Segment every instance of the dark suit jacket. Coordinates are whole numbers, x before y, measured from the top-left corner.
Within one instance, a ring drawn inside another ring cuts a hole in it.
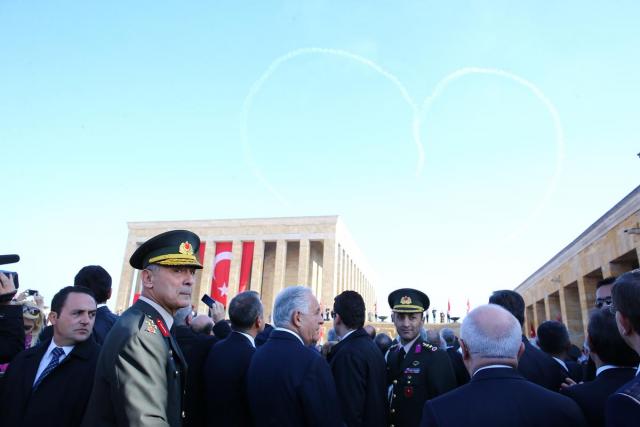
[[[607,427],[637,427],[640,417],[640,376],[636,375],[632,380],[621,387],[613,394],[608,397],[606,404],[605,417]]]
[[[451,347],[446,349],[446,351],[450,358],[455,375],[457,384],[459,386],[463,385],[469,382],[470,376],[465,365],[461,354],[455,349],[455,348]]]
[[[207,409],[207,402],[204,396],[204,389],[203,370],[205,361],[208,353],[215,343],[219,342],[221,336],[225,337],[229,335],[231,330],[226,320],[214,324],[214,332],[216,336],[197,334],[188,326],[177,326],[172,329],[176,340],[182,351],[189,367],[186,379],[184,404],[185,416],[182,424],[186,427],[198,427],[203,426],[211,415]]]
[[[329,427],[342,426],[335,385],[329,366],[318,352],[304,346],[298,338],[285,331],[274,330],[266,343],[257,349],[251,362],[248,373],[248,394],[252,415],[256,426],[300,427],[307,426]]]
[[[548,355],[530,344],[528,340],[523,335],[522,340],[525,345],[525,350],[518,363],[518,370],[520,374],[530,381],[548,389],[554,391],[559,391],[561,385],[565,378],[562,372],[559,368],[559,364]]]
[[[445,351],[424,342],[419,336],[403,360],[399,357],[401,346],[397,344],[391,347],[387,355],[387,377],[388,385],[392,386],[392,391],[390,407],[389,424],[400,427],[414,427],[418,425],[421,418],[423,405],[426,400],[434,398],[451,390],[457,386],[455,375],[449,357]]]
[[[158,426],[180,426],[182,422],[182,412],[183,380],[187,365],[180,349],[174,339],[168,332],[160,314],[146,302],[139,300],[126,310],[110,331],[104,343],[97,365],[94,385],[82,425],[89,427],[105,426],[153,425]],[[168,336],[164,336],[163,327]]]
[[[7,363],[11,361],[14,356],[24,350],[25,344],[24,326],[23,323],[22,306],[18,305],[0,305],[0,363]]]
[[[91,389],[100,347],[92,340],[88,339],[83,342],[75,345],[71,353],[66,356],[59,365],[44,378],[36,390],[32,393],[32,388],[39,365],[51,341],[23,351],[13,359],[7,371],[0,401],[0,426],[37,426],[41,425],[66,427],[79,426],[85,411]]]
[[[571,398],[580,406],[586,418],[589,426],[605,426],[605,406],[607,398],[626,383],[633,379],[636,372],[636,368],[615,368],[603,371],[592,381],[576,385],[568,388],[562,389],[562,393]]]
[[[343,418],[347,426],[380,427],[387,425],[388,409],[386,383],[386,368],[383,356],[373,341],[364,329],[360,328],[354,331],[334,346],[329,355],[328,359],[336,385]]]
[[[421,427],[447,427],[451,426],[498,427],[582,427],[587,425],[577,404],[567,397],[543,388],[526,380],[513,368],[492,368],[479,371],[471,379],[469,383],[441,396],[427,402],[424,407]]]
[[[271,333],[274,329],[274,327],[273,326],[269,324],[265,324],[264,330],[258,334],[255,338],[255,341],[256,347],[259,347],[265,343],[268,339]]]
[[[209,413],[213,415],[207,421],[205,425],[213,427],[249,427],[253,425],[251,417],[246,387],[246,374],[255,351],[248,338],[237,332],[233,332],[228,338],[215,344],[209,353],[205,362],[203,379],[205,387],[205,400],[210,408]]]
[[[93,335],[97,343],[102,345],[106,337],[110,330],[119,318],[116,314],[112,313],[107,306],[102,306],[97,309],[96,314],[95,321],[93,329]]]

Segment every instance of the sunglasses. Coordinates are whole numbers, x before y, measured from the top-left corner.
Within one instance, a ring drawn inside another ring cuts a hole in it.
[[[609,295],[609,297],[601,298],[597,298],[595,301],[595,307],[599,308],[599,309],[606,305],[607,306],[611,306],[612,304],[612,299]]]
[[[25,305],[23,305],[23,310],[22,308],[23,314],[26,313],[32,316],[36,316],[39,315],[40,311],[40,309],[39,308]]]

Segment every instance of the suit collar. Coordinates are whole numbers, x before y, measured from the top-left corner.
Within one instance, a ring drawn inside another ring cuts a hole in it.
[[[156,302],[147,297],[140,296],[138,300],[143,302],[154,309],[155,311],[163,320],[169,330],[173,325],[173,316],[165,309]]]
[[[241,338],[250,343],[252,347],[256,348],[254,337],[244,332],[236,331],[232,331],[232,332],[229,337],[235,337],[239,339]]]
[[[305,346],[301,338],[294,332],[284,328],[276,328],[270,333],[269,340],[273,339],[277,339],[286,340],[298,343],[303,346]]]
[[[471,379],[471,382],[484,380],[491,379],[525,379],[518,372],[515,368],[509,367],[505,367],[502,366],[498,367],[494,367],[483,369],[481,368],[475,372]]]

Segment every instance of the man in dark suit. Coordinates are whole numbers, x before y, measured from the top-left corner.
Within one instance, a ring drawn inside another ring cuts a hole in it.
[[[551,357],[557,362],[558,376],[562,377],[569,378],[575,383],[583,381],[582,367],[576,362],[569,359],[568,352],[571,347],[571,343],[568,331],[565,325],[560,322],[551,320],[542,322],[538,327],[537,332],[537,343],[540,349]]]
[[[521,338],[525,349],[519,360],[517,369],[525,378],[552,391],[559,391],[562,383],[566,380],[563,374],[562,376],[557,368],[557,363],[549,356],[532,345],[523,334]],[[516,292],[511,290],[494,291],[489,300],[489,303],[498,305],[504,308],[508,311],[519,321],[521,325],[524,323],[524,313],[525,305],[522,296]]]
[[[640,268],[619,276],[614,283],[612,290],[612,300],[611,311],[615,312],[617,327],[623,339],[636,353],[640,355]],[[637,426],[640,415],[640,377],[637,373],[634,378],[619,389],[607,399],[605,415],[607,426],[616,427]]]
[[[452,329],[448,328],[443,328],[440,332],[440,337],[444,340],[446,347],[446,351],[451,360],[456,378],[457,386],[463,385],[469,382],[470,378],[469,374],[464,364],[461,353],[458,351],[459,345],[456,348],[457,339]]]
[[[364,301],[360,294],[354,291],[344,291],[334,299],[332,315],[334,319],[334,328],[340,339],[329,354],[328,359],[336,385],[343,418],[347,426],[370,427],[387,426],[386,370],[384,358],[367,331],[363,328],[366,310]]]
[[[578,405],[570,399],[525,380],[516,369],[518,357],[524,351],[524,345],[521,340],[521,325],[509,312],[499,306],[488,304],[477,308],[470,312],[462,324],[460,342],[464,361],[472,376],[469,383],[427,402],[424,406],[421,427],[447,427],[451,426],[502,427],[522,426],[535,427],[576,427],[587,426]]]
[[[398,334],[399,342],[390,348],[387,354],[387,383],[390,388],[390,409],[389,424],[399,427],[415,427],[419,424],[424,402],[448,391],[456,387],[456,378],[449,357],[443,349],[423,341],[420,335],[424,322],[423,312],[429,308],[429,299],[425,293],[415,289],[404,288],[392,292],[388,297],[388,303],[392,310],[392,318]]]
[[[607,309],[599,309],[592,312],[589,319],[587,340],[590,358],[594,361],[596,368],[596,376],[594,380],[564,388],[561,392],[576,401],[582,410],[590,427],[605,426],[605,405],[607,398],[626,383],[634,378],[640,358],[624,341],[618,331],[614,315]]]
[[[206,425],[213,427],[249,427],[253,425],[246,388],[246,374],[255,351],[254,339],[264,328],[262,303],[257,292],[247,291],[238,294],[231,301],[229,305],[229,317],[231,321],[233,331],[230,336],[214,345],[207,357],[204,368],[205,399],[210,409]]]
[[[276,327],[271,333],[266,343],[258,348],[252,359],[248,373],[248,395],[253,419],[257,427],[267,426],[290,427],[308,426],[331,427],[343,425],[334,381],[329,367],[318,351],[310,347],[318,341],[320,333],[320,327],[324,322],[319,303],[313,295],[309,287],[293,286],[284,289],[276,297],[273,310],[273,320]]]
[[[104,343],[96,370],[95,382],[83,424],[88,427],[105,426],[153,425],[158,426],[180,426],[185,415],[183,408],[184,381],[187,367],[184,356],[170,332],[176,310],[191,304],[191,293],[195,278],[195,268],[202,268],[196,255],[200,244],[199,237],[190,231],[174,230],[155,236],[138,247],[130,259],[131,266],[141,270],[142,294],[135,304],[125,311],[113,327]]]
[[[208,418],[207,403],[204,397],[204,389],[203,370],[206,357],[213,345],[230,334],[231,330],[228,324],[224,319],[225,310],[222,304],[216,301],[210,312],[216,320],[213,330],[216,335],[205,335],[196,333],[192,328],[192,305],[177,310],[174,316],[174,324],[172,330],[172,334],[183,353],[189,368],[187,372],[185,387],[184,405],[185,416],[183,420],[183,427],[199,427],[205,424]],[[206,318],[212,326],[214,321],[204,314],[195,318]]]
[[[110,298],[112,293],[112,279],[108,272],[102,267],[97,265],[88,265],[79,270],[74,279],[74,286],[83,286],[92,290],[96,296],[96,300],[98,307],[93,332],[94,339],[98,344],[102,344],[108,333],[119,317],[110,311],[106,304]]]
[[[53,339],[21,352],[13,359],[7,371],[0,403],[0,424],[8,426],[29,426],[45,424],[49,426],[78,426],[83,417],[93,383],[94,374],[100,348],[90,337],[96,313],[96,303],[92,292],[88,289],[70,286],[62,289],[53,297],[49,319],[53,327]]]

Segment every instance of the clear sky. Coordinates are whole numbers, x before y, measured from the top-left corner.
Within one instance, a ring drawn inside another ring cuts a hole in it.
[[[350,1],[172,2],[116,1],[0,2],[0,135],[4,205],[0,253],[20,253],[21,263],[4,268],[19,271],[21,287],[40,289],[48,299],[85,264],[102,264],[118,283],[129,221],[317,215],[340,215],[377,273],[379,308],[386,307],[386,294],[395,287],[416,286],[431,296],[433,308],[444,309],[450,297],[453,314],[462,314],[468,297],[472,306],[486,302],[492,289],[515,287],[639,184],[640,172],[640,100],[638,2],[440,1]]]

